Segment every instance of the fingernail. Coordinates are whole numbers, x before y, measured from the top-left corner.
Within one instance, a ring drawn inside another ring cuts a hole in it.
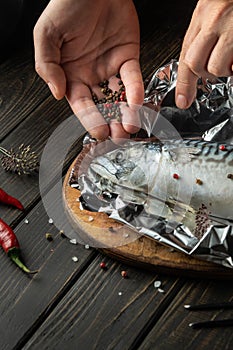
[[[180,94],[178,94],[178,96],[176,98],[176,103],[177,107],[183,109],[187,108],[188,104],[188,102],[185,96]]]
[[[56,89],[54,85],[50,82],[47,83],[47,84],[54,97],[56,98]]]

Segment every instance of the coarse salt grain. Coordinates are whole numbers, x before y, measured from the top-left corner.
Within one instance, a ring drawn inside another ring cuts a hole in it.
[[[75,256],[73,258],[72,256],[72,260],[75,262],[78,262],[78,258]]]
[[[50,223],[48,224],[53,224],[53,222],[54,222],[52,218],[49,218],[48,222]]]
[[[88,219],[89,222],[91,222],[95,219],[91,216],[89,216]]]
[[[71,239],[69,242],[72,244],[77,244],[77,240],[75,239]]]
[[[29,220],[27,219],[25,219],[24,223],[27,224],[29,223]]]
[[[162,288],[158,288],[158,292],[162,293],[166,293],[165,292]]]
[[[123,293],[122,292],[118,292],[118,294],[120,297]]]
[[[83,247],[85,247],[85,249],[89,249],[91,247],[87,244]]]
[[[161,281],[155,281],[154,283],[154,287],[157,288],[159,288],[161,285]]]

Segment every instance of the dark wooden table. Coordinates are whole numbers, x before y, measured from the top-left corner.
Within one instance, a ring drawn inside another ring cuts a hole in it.
[[[87,249],[82,245],[71,245],[68,239],[62,238],[57,228],[48,222],[49,218],[42,204],[39,188],[38,174],[31,176],[19,176],[6,172],[0,167],[0,186],[20,199],[26,208],[23,213],[0,204],[0,217],[14,228],[20,242],[24,260],[31,269],[39,268],[39,273],[33,277],[25,274],[12,263],[2,251],[0,255],[1,272],[0,277],[0,350],[14,349],[68,350],[111,349],[190,349],[233,349],[233,336],[232,327],[198,330],[193,330],[187,325],[191,322],[209,319],[231,317],[232,312],[223,310],[200,312],[190,312],[184,309],[184,304],[193,303],[224,301],[231,300],[233,290],[232,281],[220,281],[206,277],[195,279],[167,274],[159,274],[155,271],[146,271],[112,260],[95,249]],[[55,101],[46,86],[34,71],[33,53],[30,47],[28,49],[13,51],[2,60],[0,66],[0,145],[9,149],[22,143],[30,145],[40,155],[49,137],[58,126],[72,114],[66,101]],[[182,40],[194,3],[179,1],[176,5],[170,1],[157,7],[148,0],[145,11],[141,10],[140,19],[142,23],[141,63],[144,80],[158,67],[179,55]],[[69,153],[64,166],[64,175],[76,154],[76,149]],[[154,286],[155,280],[161,280],[164,293],[159,292]],[[46,232],[53,234],[53,241],[49,242],[45,237]],[[103,260],[107,265],[107,270],[103,271],[99,266]],[[121,270],[127,270],[128,278],[124,279],[121,275]],[[78,257],[78,263],[72,260],[73,255]]]

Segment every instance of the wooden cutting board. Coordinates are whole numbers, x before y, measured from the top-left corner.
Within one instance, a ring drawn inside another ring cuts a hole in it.
[[[79,197],[80,193],[77,189],[70,186],[70,180],[74,167],[77,169],[86,152],[82,151],[70,167],[66,175],[63,186],[63,196],[65,209],[70,222],[83,241],[94,247],[96,247],[109,256],[128,264],[148,269],[152,269],[156,272],[193,277],[215,278],[222,279],[229,279],[233,278],[233,270],[216,264],[194,258],[163,245],[145,236],[141,236],[136,232],[128,227],[110,218],[104,213],[98,213],[80,209]]]

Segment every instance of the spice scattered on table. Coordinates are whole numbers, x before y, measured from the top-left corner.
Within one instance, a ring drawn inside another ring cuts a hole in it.
[[[108,267],[107,266],[105,262],[101,262],[100,264],[100,268],[104,270]]]
[[[86,247],[84,248],[88,250],[89,248],[90,250],[90,246],[87,244],[86,243],[84,247]]]
[[[53,224],[54,222],[52,218],[49,218],[48,222],[49,224]]]
[[[25,174],[29,174],[38,170],[39,164],[38,157],[36,153],[31,151],[31,146],[26,146],[22,145],[20,145],[18,151],[16,152],[12,149],[9,151],[2,147],[0,147],[0,151],[3,155],[1,159],[1,163],[3,167],[6,171],[9,171],[17,173],[19,175]]]
[[[76,244],[75,245],[77,244],[77,240],[75,239],[70,239],[70,241],[68,241],[72,244]]]
[[[51,242],[52,240],[53,242],[53,237],[51,233],[46,233],[45,236],[47,240]]]
[[[154,286],[155,288],[159,288],[161,286],[162,282],[160,280],[156,280],[154,283]]]
[[[32,271],[27,268],[23,263],[20,258],[20,249],[18,240],[12,228],[1,219],[0,220],[0,244],[3,249],[13,262],[25,272],[27,273],[34,274],[38,272],[39,271]]]
[[[63,230],[60,230],[59,233],[62,238],[66,238],[66,236]]]
[[[19,200],[14,197],[10,195],[1,188],[0,189],[0,202],[6,204],[13,206],[18,209],[21,210],[25,209],[24,208],[22,204]]]
[[[79,259],[77,258],[79,257],[73,256],[72,259],[74,262],[78,262]]]
[[[121,276],[124,278],[128,278],[128,274],[127,271],[123,270],[122,272],[121,270]]]
[[[25,224],[29,224],[29,220],[27,219],[25,219],[24,222]]]

